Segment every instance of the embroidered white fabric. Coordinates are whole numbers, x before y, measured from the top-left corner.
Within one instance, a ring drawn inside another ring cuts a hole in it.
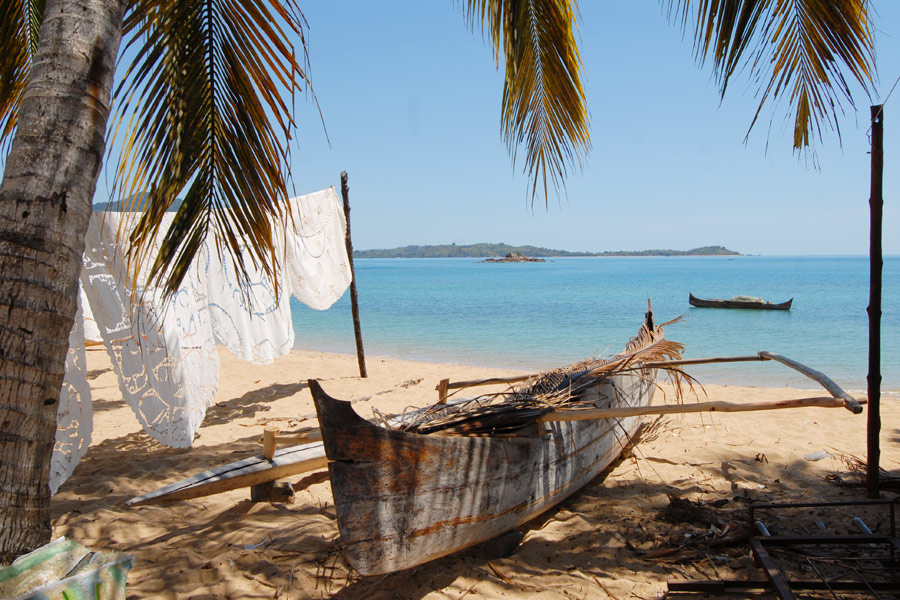
[[[60,484],[66,480],[87,450],[92,435],[92,417],[91,392],[86,375],[86,362],[81,300],[79,299],[74,325],[69,337],[69,348],[66,361],[66,375],[60,392],[54,450],[51,457],[50,480],[51,494],[55,494]],[[78,376],[69,377],[73,373]]]
[[[230,259],[219,256],[214,239],[207,239],[178,292],[164,305],[161,290],[134,288],[117,241],[134,226],[127,213],[101,212],[93,215],[88,229],[81,281],[89,312],[109,355],[124,399],[131,407],[148,435],[172,447],[189,447],[217,390],[219,364],[215,343],[223,344],[238,357],[258,364],[267,363],[291,350],[294,340],[289,298],[291,294],[314,309],[327,310],[349,287],[351,277],[344,239],[346,227],[342,206],[333,187],[289,202],[291,216],[286,227],[276,225],[273,232],[277,240],[278,277],[283,287],[277,298],[272,283],[260,272],[251,269],[249,289],[240,289]],[[72,473],[90,440],[91,420],[84,360],[84,319],[78,318],[73,333],[63,390],[72,390],[60,404],[57,422],[71,424],[57,434],[51,482],[53,492]],[[170,225],[175,213],[165,215],[163,231]]]

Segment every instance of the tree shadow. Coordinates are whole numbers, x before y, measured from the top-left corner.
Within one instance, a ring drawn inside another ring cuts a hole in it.
[[[96,379],[100,376],[113,370],[110,368],[102,368],[100,369],[88,370],[86,374],[86,379],[90,381]]]
[[[713,530],[708,523],[672,520],[669,497],[683,498],[714,514],[732,533],[749,521],[749,503],[863,499],[864,490],[848,489],[824,481],[822,465],[800,459],[768,462],[749,446],[730,452],[725,459],[701,461],[694,457],[663,455],[675,476],[664,480],[640,450],[627,453],[575,494],[518,528],[524,537],[514,554],[502,558],[480,548],[465,550],[408,570],[379,577],[360,577],[343,558],[330,485],[324,471],[295,476],[295,498],[292,504],[251,503],[247,489],[161,506],[125,507],[126,500],[193,473],[260,453],[257,434],[220,444],[179,450],[165,447],[140,431],[93,446],[52,503],[55,535],[67,535],[85,544],[137,555],[128,583],[129,598],[178,597],[212,598],[253,596],[299,598],[330,596],[343,599],[402,598],[417,600],[438,591],[449,597],[538,595],[545,589],[578,597],[656,597],[668,579],[759,578],[744,543],[725,544],[724,526]],[[300,384],[265,388],[272,396],[303,388]]]
[[[108,400],[100,399],[92,399],[91,403],[92,409],[94,413],[109,411],[119,409],[126,406],[126,402],[121,399],[112,399]]]
[[[291,397],[307,389],[307,382],[297,382],[299,383],[281,384],[277,383],[261,388],[249,391],[241,396],[228,400],[217,402],[208,409],[203,422],[203,426],[226,424],[236,419],[245,418],[252,418],[259,412],[270,410],[268,404],[284,398]]]

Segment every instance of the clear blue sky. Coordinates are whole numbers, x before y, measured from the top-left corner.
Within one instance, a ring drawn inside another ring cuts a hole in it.
[[[456,0],[382,2],[315,0],[300,3],[309,22],[310,72],[331,142],[330,148],[311,100],[299,101],[300,128],[292,154],[293,188],[300,194],[338,184],[341,170],[350,173],[353,239],[357,250],[414,244],[500,242],[587,251],[687,248],[715,244],[751,254],[866,254],[868,250],[868,206],[870,161],[868,152],[869,99],[854,87],[858,110],[841,119],[842,146],[836,134],[829,132],[819,152],[820,171],[809,168],[792,152],[790,123],[784,122],[784,109],[763,116],[745,145],[744,136],[756,107],[755,86],[737,77],[722,104],[709,70],[696,66],[690,41],[668,24],[656,0],[581,2],[580,40],[591,118],[592,150],[581,172],[569,177],[566,194],[530,209],[522,165],[513,167],[499,133],[502,77],[482,36],[468,31]],[[900,88],[885,106],[885,253],[900,254],[900,168]],[[900,2],[877,0],[878,100],[883,100],[900,73]]]

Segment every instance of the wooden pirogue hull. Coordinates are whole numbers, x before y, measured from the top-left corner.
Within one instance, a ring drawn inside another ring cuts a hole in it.
[[[376,575],[406,569],[488,540],[533,518],[578,490],[616,459],[639,426],[640,417],[584,421],[535,423],[530,433],[514,437],[457,437],[398,432],[373,425],[357,415],[349,403],[329,397],[315,381],[309,382],[319,415],[340,531],[347,560],[361,575]],[[655,371],[647,369],[612,376],[589,390],[598,408],[649,405],[655,386]]]
[[[783,303],[761,302],[754,302],[719,299],[702,299],[689,294],[689,302],[692,306],[710,308],[752,309],[759,310],[790,310],[793,298]]]

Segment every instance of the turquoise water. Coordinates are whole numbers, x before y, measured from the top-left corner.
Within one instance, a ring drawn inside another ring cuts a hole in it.
[[[650,297],[658,323],[684,315],[684,320],[666,327],[666,337],[686,344],[686,357],[748,355],[764,350],[780,353],[825,373],[845,388],[856,392],[866,390],[869,270],[867,257],[747,257],[661,257],[552,259],[544,263],[486,264],[470,259],[359,259],[355,261],[363,336],[366,355],[533,370],[549,369],[593,355],[616,353],[638,328]],[[344,353],[356,352],[348,292],[330,310],[318,313],[295,302],[293,314],[298,348]],[[882,328],[882,390],[900,392],[900,256],[885,259]],[[787,368],[770,362],[695,367],[688,371],[705,383],[813,388],[816,384]],[[792,311],[744,311],[694,308],[688,305],[688,292],[703,297],[759,296],[777,303],[794,297]]]

